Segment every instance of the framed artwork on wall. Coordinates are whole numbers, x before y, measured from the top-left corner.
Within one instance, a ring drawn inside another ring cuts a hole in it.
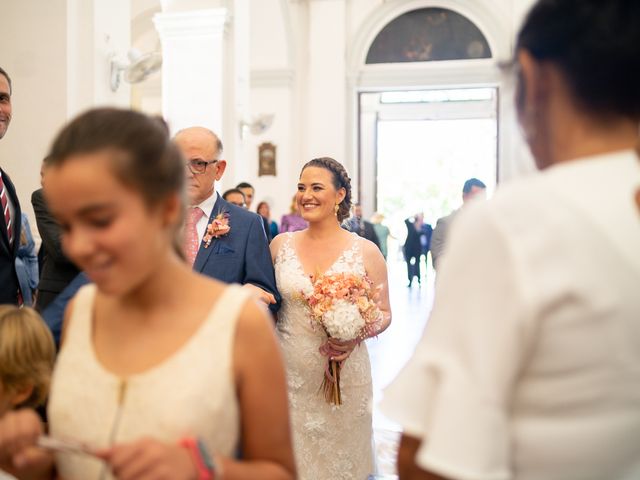
[[[273,144],[269,142],[266,142],[259,145],[259,169],[258,176],[264,176],[269,175],[276,176],[276,151],[277,147]]]

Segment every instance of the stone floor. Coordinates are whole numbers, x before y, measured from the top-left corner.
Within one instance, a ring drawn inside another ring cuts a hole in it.
[[[392,312],[392,325],[376,339],[367,340],[371,360],[374,392],[374,407],[373,418],[378,476],[370,478],[383,479],[397,479],[395,461],[400,432],[399,426],[382,415],[376,406],[381,399],[383,389],[392,381],[411,355],[422,333],[432,306],[434,273],[430,265],[425,275],[424,262],[422,266],[423,275],[421,287],[414,281],[413,287],[407,287],[406,264],[399,257],[388,261],[390,295]]]

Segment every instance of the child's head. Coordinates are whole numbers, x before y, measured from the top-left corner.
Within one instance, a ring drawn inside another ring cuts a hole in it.
[[[0,416],[12,409],[24,406],[33,407],[43,404],[48,393],[51,374],[55,357],[55,347],[51,333],[38,314],[31,308],[19,308],[7,305],[0,305]]]

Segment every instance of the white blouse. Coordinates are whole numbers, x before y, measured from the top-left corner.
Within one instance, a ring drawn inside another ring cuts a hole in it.
[[[449,247],[439,267],[434,307],[422,339],[407,366],[385,393],[383,412],[400,423],[408,435],[424,439],[415,459],[420,467],[453,479],[584,480],[628,480],[640,478],[640,216],[632,197],[640,182],[640,162],[631,150],[561,164],[500,189],[492,200],[464,208],[452,226]]]

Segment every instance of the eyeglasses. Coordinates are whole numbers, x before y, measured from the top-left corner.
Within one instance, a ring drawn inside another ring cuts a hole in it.
[[[196,159],[191,159],[186,162],[186,166],[187,166],[191,173],[195,175],[204,174],[208,165],[216,163],[220,160],[216,159],[208,161]]]

